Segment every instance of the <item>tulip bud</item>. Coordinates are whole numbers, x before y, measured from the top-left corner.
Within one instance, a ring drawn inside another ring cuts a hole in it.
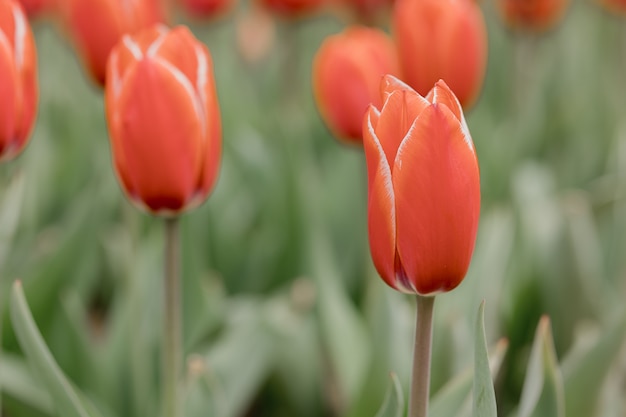
[[[474,103],[481,89],[485,72],[487,53],[487,36],[484,18],[475,0],[398,0],[395,6],[393,19],[394,33],[397,42],[402,78],[420,94],[425,95],[437,80],[443,79],[450,87],[464,108],[468,108]]]
[[[35,120],[38,98],[37,68],[36,49],[32,32],[26,17],[19,3],[9,0],[2,0],[0,4],[0,161],[8,160],[17,156],[26,145]]]
[[[399,291],[424,295],[432,295],[454,289],[465,277],[474,247],[480,211],[480,188],[479,169],[473,144],[459,101],[445,83],[440,80],[425,98],[394,77],[386,76],[381,87],[384,103],[381,110],[371,105],[364,119],[363,131],[368,173],[368,217],[370,248],[375,267],[386,283]]]
[[[526,0],[522,1],[516,0],[498,0],[497,3],[500,14],[505,23],[513,29],[519,29],[539,31],[545,30],[551,27],[559,21],[567,8],[568,0]]]
[[[29,17],[35,17],[43,13],[49,12],[54,8],[56,0],[19,0],[24,10]]]
[[[381,77],[386,73],[398,73],[395,47],[388,35],[380,30],[366,27],[353,26],[338,34],[329,37],[323,42],[314,59],[313,66],[313,86],[317,105],[324,120],[335,136],[348,142],[362,143],[362,120],[369,104],[381,105],[379,90]]]
[[[221,149],[221,125],[211,57],[206,47],[195,38],[187,28],[182,26],[169,30],[163,26],[155,26],[134,35],[125,35],[112,51],[107,67],[107,84],[105,89],[106,111],[114,163],[118,178],[129,199],[140,208],[157,215],[175,215],[201,204],[213,187],[218,173]]]
[[[179,0],[180,4],[190,16],[203,19],[217,17],[226,13],[232,9],[236,2],[236,0]]]
[[[62,8],[61,12],[68,31],[84,61],[89,72],[95,81],[103,87],[105,83],[106,67],[107,59],[114,45],[127,33],[132,33],[151,26],[164,20],[164,11],[160,0],[60,0]]]

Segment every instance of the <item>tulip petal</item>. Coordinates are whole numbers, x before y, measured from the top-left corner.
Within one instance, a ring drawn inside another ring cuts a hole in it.
[[[363,134],[363,142],[368,168],[368,227],[371,255],[376,268],[383,280],[392,287],[396,289],[395,270],[395,263],[396,251],[395,247],[396,237],[395,201],[391,175],[391,170],[381,144],[372,125],[372,119],[376,115],[374,107],[370,107],[364,121]]]
[[[183,209],[194,195],[202,156],[200,152],[203,140],[203,136],[195,93],[185,76],[170,64],[160,59],[146,57],[130,69],[124,78],[121,95],[118,100],[113,102],[120,118],[118,136],[115,146],[121,146],[125,159],[127,175],[134,191],[151,212],[177,211]],[[134,201],[139,200],[131,195]]]
[[[28,138],[33,127],[37,110],[38,94],[37,67],[36,48],[32,32],[28,24],[26,16],[20,8],[16,7],[13,10],[15,22],[15,35],[14,56],[20,82],[21,94],[21,101],[19,111],[19,117],[16,129],[17,151],[21,150]]]
[[[462,128],[469,146],[473,148],[473,144],[460,102],[448,86],[443,80],[439,80],[431,90],[427,96],[427,100],[433,103],[440,103],[445,105],[452,111],[455,116],[461,123]]]
[[[416,121],[400,147],[395,162],[393,177],[397,222],[397,250],[407,275],[412,280],[417,293],[425,295],[451,290],[461,282],[467,271],[474,245],[480,208],[480,190],[478,165],[473,148],[468,146],[461,124],[448,107],[435,103],[427,108]]]
[[[7,38],[1,30],[0,33],[0,96],[2,99],[0,102],[0,155],[5,156],[15,144],[15,137],[16,117],[18,113],[19,98],[18,85],[18,75],[15,68],[12,50]]]
[[[376,128],[376,133],[380,141],[390,167],[392,167],[398,148],[417,117],[429,104],[424,98],[411,89],[394,90],[387,98],[380,115]]]
[[[397,90],[413,90],[410,86],[391,74],[386,74],[383,78],[380,84],[380,93],[383,99],[385,103],[391,93]]]

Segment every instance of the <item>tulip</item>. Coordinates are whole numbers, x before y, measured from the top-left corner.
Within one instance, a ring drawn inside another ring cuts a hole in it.
[[[107,67],[107,84],[105,89],[106,111],[114,163],[118,178],[129,199],[137,206],[153,214],[170,216],[200,205],[213,187],[217,176],[221,149],[221,125],[211,57],[206,47],[196,39],[187,28],[181,26],[171,30],[158,25],[133,35],[125,35],[112,52]]]
[[[313,85],[316,101],[321,114],[326,123],[335,136],[349,142],[362,143],[362,120],[369,104],[374,103],[377,107],[382,104],[379,93],[380,80],[384,74],[398,72],[395,48],[391,39],[383,32],[377,29],[353,26],[338,34],[329,37],[323,42],[314,59],[313,66]]]
[[[345,6],[354,14],[358,21],[362,22],[362,23],[374,26],[376,22],[385,21],[388,17],[388,13],[393,3],[393,0],[339,0],[340,5]]]
[[[445,82],[439,81],[425,98],[394,77],[386,75],[381,87],[384,104],[380,110],[371,105],[364,119],[364,145],[368,171],[368,217],[370,248],[374,263],[380,275],[389,286],[403,292],[429,296],[454,289],[465,277],[474,247],[479,217],[480,203],[479,169],[473,143],[459,102]]]
[[[598,0],[599,4],[603,6],[607,10],[618,15],[626,16],[626,0]]]
[[[236,0],[179,0],[180,4],[190,16],[202,19],[216,17],[224,14],[232,9],[236,2]]]
[[[402,78],[421,95],[425,95],[437,80],[442,79],[448,84],[464,108],[469,108],[476,100],[481,89],[485,72],[487,52],[487,37],[485,23],[480,9],[475,0],[398,0],[395,6],[393,18],[394,33],[398,49]]]
[[[35,120],[38,98],[37,67],[36,49],[32,32],[26,17],[19,3],[9,0],[2,0],[0,4],[0,161],[8,160],[17,156],[23,149],[27,143]]]
[[[568,0],[498,0],[497,3],[502,18],[508,26],[514,29],[522,29],[540,31],[545,30],[551,27],[560,20],[566,9],[568,4]]]
[[[26,13],[30,17],[34,17],[39,15],[50,11],[54,8],[56,0],[19,0]]]
[[[81,55],[89,72],[95,81],[103,87],[105,83],[107,59],[114,45],[127,33],[132,33],[151,26],[158,22],[162,22],[164,18],[164,11],[160,0],[60,0],[63,19],[69,33]]]
[[[261,5],[267,10],[275,14],[285,18],[299,18],[318,11],[325,5],[325,0],[259,0]]]

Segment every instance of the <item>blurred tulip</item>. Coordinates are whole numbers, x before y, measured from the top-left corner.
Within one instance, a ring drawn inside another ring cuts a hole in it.
[[[129,199],[138,206],[153,214],[172,215],[197,206],[203,202],[214,185],[219,168],[221,148],[221,125],[211,57],[206,47],[196,39],[187,28],[182,26],[169,30],[163,26],[156,26],[131,36],[127,34],[112,52],[107,68],[107,83],[105,91],[106,111],[114,163],[119,180]]]
[[[545,30],[551,27],[559,21],[567,7],[569,0],[497,0],[497,5],[503,20],[510,27],[514,29],[536,30],[537,31]]]
[[[267,11],[259,7],[249,7],[248,10],[238,15],[236,19],[236,29],[238,50],[242,58],[249,64],[253,64],[263,59],[269,52],[274,44],[276,37],[276,26],[275,21]]]
[[[36,49],[32,32],[26,17],[19,3],[9,0],[0,0],[0,161],[9,160],[18,155],[26,145],[35,120],[38,100],[37,65]]]
[[[193,17],[203,19],[217,17],[224,14],[234,8],[236,0],[178,0],[178,2],[189,15]]]
[[[43,13],[49,12],[53,10],[55,6],[56,0],[19,0],[26,13],[30,17],[34,17],[39,15]]]
[[[402,78],[420,94],[425,95],[433,84],[441,78],[447,83],[465,108],[469,108],[477,98],[481,89],[485,73],[487,54],[487,36],[485,24],[481,11],[475,0],[398,0],[395,6],[393,19],[394,33],[398,47]]]
[[[105,80],[107,58],[113,47],[126,33],[133,33],[164,20],[164,12],[161,0],[59,0],[62,14],[68,31],[81,55],[88,70],[97,83],[104,86]]]
[[[384,25],[388,18],[388,13],[393,3],[393,0],[340,0],[341,6],[347,7],[352,13],[358,21],[364,24],[373,25],[377,23]]]
[[[443,81],[439,81],[425,98],[392,76],[386,76],[381,87],[384,104],[381,110],[371,105],[366,115],[363,127],[365,152],[368,171],[368,214],[370,249],[375,266],[387,284],[400,291],[428,296],[451,290],[462,281],[467,272],[475,243],[480,209],[480,188],[479,169],[473,144],[458,100]]]
[[[299,18],[318,11],[325,5],[326,0],[259,0],[261,5],[267,10],[282,17],[289,18]]]
[[[323,42],[314,59],[313,66],[313,86],[317,105],[324,120],[335,136],[349,142],[362,143],[362,120],[369,104],[373,103],[377,106],[382,105],[379,92],[380,80],[385,73],[397,74],[397,58],[394,45],[388,35],[380,30],[366,27],[352,26],[338,34],[329,37]]]

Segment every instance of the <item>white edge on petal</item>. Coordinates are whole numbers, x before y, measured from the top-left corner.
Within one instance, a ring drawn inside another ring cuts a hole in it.
[[[463,131],[465,141],[468,146],[472,152],[475,152],[474,146],[464,114],[463,109],[456,95],[452,91],[452,97],[453,97],[458,108],[461,116],[461,120],[459,121],[461,125],[462,133]],[[437,96],[437,84],[433,89],[433,103],[438,103]]]
[[[205,116],[207,112],[208,100],[205,90],[208,80],[208,58],[202,49],[199,45],[194,45],[194,47],[197,63],[196,89],[200,98],[200,102],[202,111],[202,118],[204,127],[203,132],[205,132],[207,127],[208,121]],[[204,138],[208,138],[207,134]]]
[[[159,33],[159,35],[150,45],[147,49],[146,56],[153,57],[157,54],[165,39],[167,34],[169,33],[168,29],[163,25],[159,25],[157,29]]]
[[[143,57],[143,53],[140,46],[127,34],[122,37],[122,42],[137,61],[140,61]]]
[[[14,36],[15,40],[15,44],[14,51],[16,63],[18,68],[22,67],[24,63],[24,59],[25,39],[27,32],[27,24],[26,19],[20,8],[16,4],[13,7],[13,13],[15,24],[15,32]]]
[[[406,89],[410,91],[416,91],[403,81],[396,77],[390,74],[386,74],[383,79],[386,80],[387,78],[391,78],[401,86],[401,87]],[[398,89],[397,89],[390,92],[385,92],[386,98],[385,96],[385,101],[394,91],[398,91]],[[386,84],[389,85],[389,83]]]
[[[172,74],[174,78],[181,86],[188,95],[192,102],[203,132],[206,130],[206,123],[205,116],[202,110],[202,105],[199,100],[191,82],[182,71],[169,62],[157,56],[153,58],[153,61],[161,65]]]

